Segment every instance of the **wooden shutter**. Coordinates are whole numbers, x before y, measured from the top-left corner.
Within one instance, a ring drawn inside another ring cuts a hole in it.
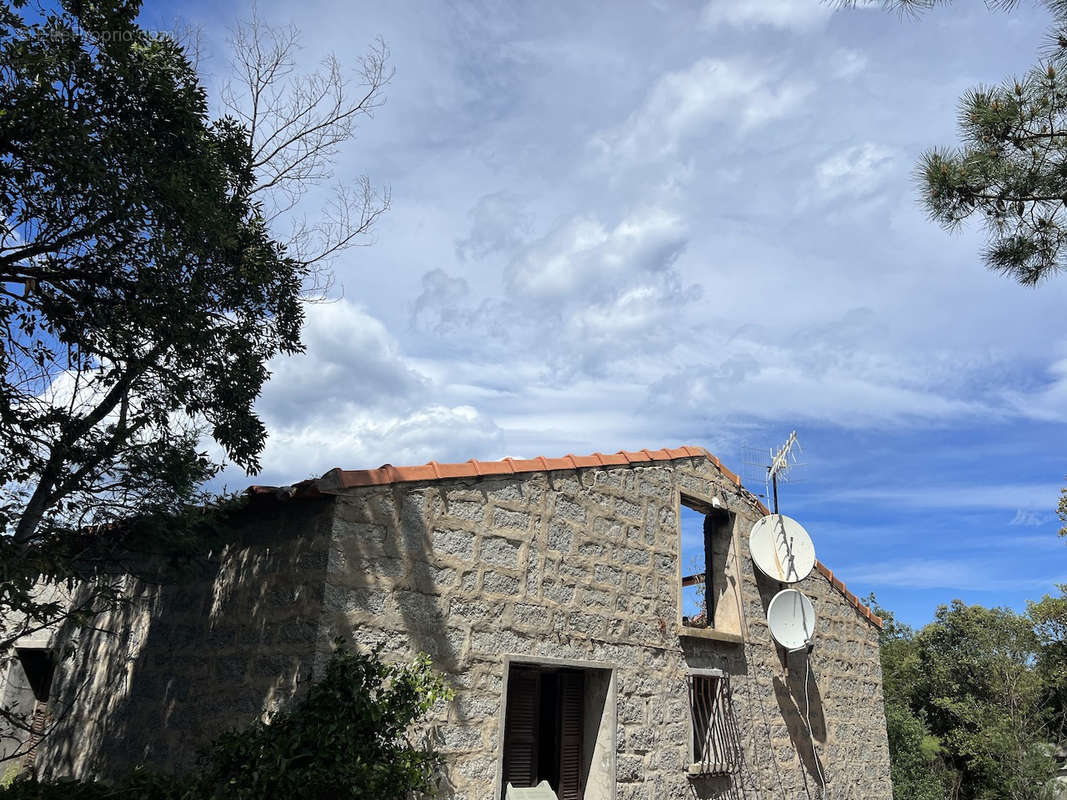
[[[560,719],[561,735],[559,800],[582,800],[584,793],[584,786],[582,772],[583,754],[584,700],[584,673],[577,671],[565,671],[560,673]]]
[[[533,787],[536,783],[538,763],[538,727],[540,703],[540,690],[539,673],[534,670],[514,668],[509,672],[505,729],[503,768],[503,788],[510,782],[514,787]]]

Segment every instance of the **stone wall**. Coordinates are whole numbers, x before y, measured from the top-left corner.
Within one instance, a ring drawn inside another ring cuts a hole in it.
[[[368,487],[341,492],[334,515],[319,648],[334,635],[349,635],[368,647],[379,643],[396,658],[418,651],[430,653],[456,689],[456,700],[435,718],[437,741],[450,762],[442,795],[460,800],[488,800],[498,796],[502,701],[507,656],[612,666],[616,674],[616,798],[735,797],[813,798],[822,796],[822,778],[838,800],[889,800],[891,791],[876,628],[822,575],[814,571],[799,587],[813,600],[819,620],[817,645],[807,671],[803,657],[785,660],[770,638],[765,621],[765,606],[780,586],[754,574],[747,550],[747,531],[761,513],[754,501],[705,458],[693,458],[663,464]],[[719,641],[706,634],[681,636],[678,604],[680,575],[679,499],[681,492],[708,503],[717,497],[736,515],[735,538],[741,579],[737,587],[746,642]],[[689,717],[685,677],[688,668],[710,666],[728,669],[746,759],[738,779],[689,779]],[[808,731],[806,708],[819,755],[815,757]]]
[[[40,776],[108,777],[141,762],[174,771],[190,766],[198,748],[229,728],[245,725],[289,699],[310,673],[318,630],[329,539],[329,500],[269,505],[246,512],[237,542],[195,566],[185,582],[164,587],[128,580],[126,607],[94,621],[95,629],[71,639],[60,633],[59,642],[74,646],[75,656],[58,664],[49,708],[56,725],[42,742],[35,763]]]
[[[498,796],[505,683],[509,659],[595,666],[611,679],[598,689],[607,702],[597,761],[616,779],[608,789],[590,787],[586,800],[722,797],[819,798],[824,777],[835,800],[889,800],[891,792],[876,629],[824,575],[815,572],[800,585],[818,613],[817,643],[807,672],[803,658],[787,662],[771,640],[764,620],[767,603],[780,586],[754,574],[747,550],[747,531],[762,513],[755,500],[703,457],[636,465],[383,485],[337,491],[336,497],[285,501],[248,513],[243,537],[182,585],[159,587],[130,582],[128,608],[99,624],[101,631],[82,636],[75,659],[60,666],[50,709],[61,720],[37,757],[41,775],[105,776],[139,761],[177,770],[189,764],[197,748],[228,727],[245,724],[294,696],[300,681],[325,662],[334,636],[350,636],[363,646],[382,645],[388,659],[428,652],[456,690],[455,700],[434,710],[431,735],[448,759],[440,796],[454,800],[489,800]],[[717,499],[736,515],[732,574],[744,636],[725,642],[710,632],[681,630],[679,502],[682,493],[706,505]],[[744,754],[743,770],[736,778],[689,779],[684,772],[691,756],[686,670],[699,667],[722,667],[730,673]],[[807,732],[809,715],[818,758]]]

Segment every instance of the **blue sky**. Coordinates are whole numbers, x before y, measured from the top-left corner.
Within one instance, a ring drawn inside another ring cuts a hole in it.
[[[339,155],[340,177],[364,175],[392,190],[393,208],[378,225],[373,246],[352,250],[336,263],[337,301],[310,308],[304,356],[279,362],[258,406],[272,433],[257,482],[286,483],[342,467],[703,444],[740,472],[746,446],[770,448],[796,428],[804,451],[797,481],[782,490],[782,509],[806,525],[821,557],[858,595],[872,591],[906,621],[920,625],[950,599],[1018,607],[1067,580],[1067,553],[1053,511],[1067,468],[1067,332],[1064,321],[1067,275],[1028,290],[987,272],[979,262],[980,228],[949,235],[927,220],[917,200],[913,170],[921,151],[955,142],[956,100],[965,89],[1024,72],[1041,48],[1049,19],[1035,3],[1006,15],[965,1],[912,20],[874,9],[837,11],[817,0],[713,0],[709,3],[322,3],[258,4],[262,19],[301,27],[307,67],[330,51],[353,63],[378,34],[388,43],[396,70],[386,103]],[[166,29],[176,15],[203,29],[204,78],[215,97],[227,71],[226,27],[249,9],[222,2],[146,7],[144,23]],[[231,488],[250,481],[230,470]]]

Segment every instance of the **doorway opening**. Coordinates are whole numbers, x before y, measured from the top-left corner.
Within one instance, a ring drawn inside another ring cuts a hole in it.
[[[508,667],[501,766],[500,797],[504,797],[509,784],[516,788],[530,788],[546,782],[560,800],[596,800],[610,798],[610,788],[614,779],[615,720],[611,670],[552,664],[511,662]]]

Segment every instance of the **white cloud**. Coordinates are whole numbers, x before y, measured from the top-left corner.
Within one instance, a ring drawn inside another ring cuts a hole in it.
[[[753,62],[703,58],[685,69],[664,74],[652,87],[641,106],[620,126],[604,131],[594,138],[594,144],[609,161],[642,162],[653,161],[677,154],[684,143],[706,132],[713,122],[723,123],[739,132],[746,132],[792,114],[813,89],[810,83],[785,76]]]
[[[405,362],[398,343],[381,322],[350,301],[342,300],[309,306],[302,338],[307,351],[295,356],[280,356],[270,363],[272,375],[256,408],[271,425],[287,425],[320,417],[330,417],[340,408],[396,408],[409,406],[413,396],[422,390],[425,380]]]
[[[1067,366],[1048,331],[1058,329],[1067,285],[1060,279],[1027,293],[978,266],[979,236],[948,237],[922,217],[907,179],[915,148],[955,141],[954,99],[989,62],[996,19],[980,14],[963,22],[952,64],[946,65],[931,27],[884,21],[861,26],[820,0],[722,0],[687,14],[628,3],[607,17],[595,6],[554,9],[542,4],[492,4],[481,9],[428,6],[415,17],[394,3],[360,10],[360,29],[383,32],[398,58],[388,104],[361,125],[359,139],[344,153],[343,176],[369,170],[376,184],[393,186],[394,207],[380,222],[374,247],[352,251],[338,260],[338,280],[362,303],[310,309],[306,356],[281,361],[260,405],[271,431],[261,482],[285,482],[342,468],[701,443],[735,463],[739,441],[794,424],[813,451],[847,450],[877,439],[881,496],[857,491],[853,503],[812,490],[808,500],[851,532],[863,505],[878,506],[877,523],[894,536],[883,566],[872,536],[822,538],[824,554],[852,580],[847,560],[864,561],[871,578],[910,566],[893,562],[903,552],[921,563],[940,541],[907,525],[908,512],[920,511],[947,534],[960,510],[979,509],[977,535],[1036,534],[1047,529],[1008,527],[1050,512],[1062,475],[1053,465],[1067,401]],[[330,48],[351,53],[345,12],[312,4],[304,18],[308,65]],[[935,474],[965,449],[975,465],[962,476]],[[845,491],[873,482],[861,470],[836,484]],[[891,580],[932,583],[937,576],[912,570]],[[1034,418],[1049,422],[1043,441],[1025,427]],[[952,580],[977,584],[991,573],[971,572]],[[1010,442],[995,459],[991,442]],[[902,72],[900,52],[913,54]]]
[[[387,462],[399,465],[425,463],[431,460],[465,460],[474,455],[501,451],[500,431],[492,421],[470,406],[450,407],[431,403],[409,414],[401,415],[379,412],[350,411],[313,424],[278,426],[274,428],[262,457],[263,471],[260,481],[285,484],[307,477],[319,476],[332,467],[351,469],[375,467]]]
[[[611,229],[594,217],[578,217],[567,221],[520,254],[508,268],[508,284],[512,291],[535,301],[554,303],[565,302],[594,303],[606,293],[615,294],[614,289],[644,275],[664,272],[669,269],[687,244],[686,229],[680,218],[662,209],[650,209],[627,216]]]
[[[470,221],[470,232],[456,241],[456,253],[461,260],[480,259],[501,251],[510,251],[522,242],[531,225],[531,218],[520,198],[512,192],[501,191],[482,196],[468,214]]]
[[[1030,591],[1048,589],[1065,580],[1064,573],[1036,577],[1006,574],[1000,561],[978,562],[959,558],[931,558],[855,564],[841,567],[840,572],[848,576],[850,585],[859,584],[882,587],[897,587],[917,589],[948,589],[970,591]]]
[[[855,197],[869,194],[876,190],[897,168],[895,150],[875,142],[867,142],[850,147],[825,159],[817,165],[815,172],[816,183],[826,197],[846,195]]]
[[[1035,511],[1045,511],[1055,508],[1061,487],[1057,484],[1003,484],[981,485],[971,483],[915,487],[844,489],[833,492],[832,499],[840,501],[870,503],[912,510],[955,510],[964,511],[987,510],[1015,510],[1017,514]]]
[[[982,398],[974,396],[958,378],[958,359],[953,352],[932,350],[912,356],[894,352],[884,341],[890,333],[875,314],[855,308],[839,317],[811,326],[789,317],[789,307],[778,313],[766,312],[769,304],[758,308],[762,324],[726,325],[720,319],[693,332],[679,368],[670,369],[653,385],[652,402],[657,409],[686,420],[690,424],[717,424],[733,419],[813,421],[850,429],[884,425],[917,425],[965,419],[987,419],[997,412]],[[705,292],[713,299],[719,296],[715,285]]]
[[[1043,513],[1030,510],[1017,509],[1015,515],[1009,523],[1010,526],[1034,527],[1043,526],[1055,521],[1056,517],[1051,513]]]
[[[706,27],[714,28],[724,25],[737,27],[750,26],[769,26],[782,29],[809,31],[819,28],[828,20],[834,10],[829,3],[818,0],[711,0],[703,10],[702,19]]]
[[[1067,358],[1061,358],[1050,364],[1046,371],[1046,379],[1041,386],[1030,391],[1008,390],[1004,395],[1007,401],[1021,416],[1031,419],[1050,422],[1067,422]]]
[[[837,52],[833,73],[835,77],[842,79],[850,79],[864,72],[867,68],[869,61],[866,55],[858,51],[848,49],[844,49]]]

